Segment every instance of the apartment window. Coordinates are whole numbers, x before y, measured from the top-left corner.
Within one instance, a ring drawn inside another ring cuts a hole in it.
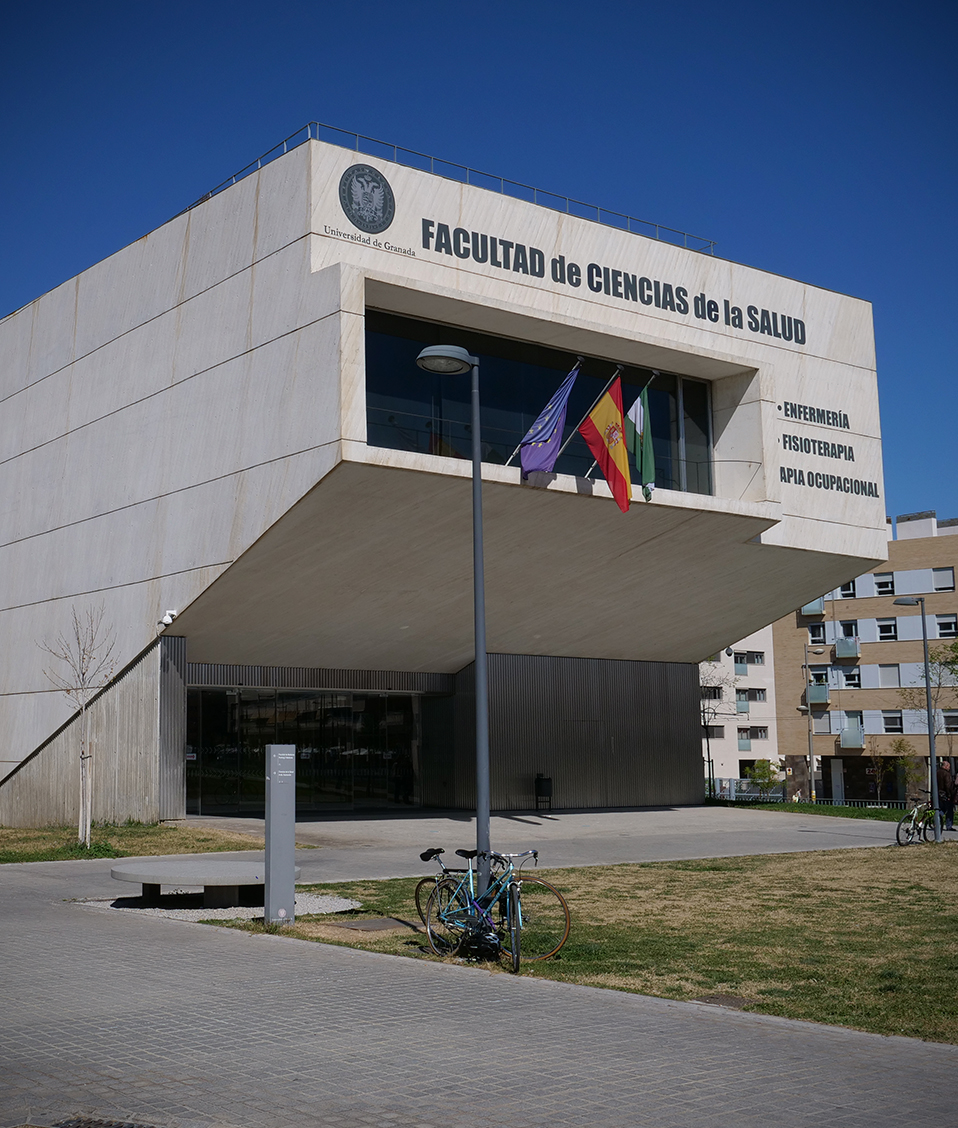
[[[952,710],[945,710],[943,713],[943,731],[946,733],[958,733],[958,711]]]
[[[900,668],[898,664],[890,664],[886,665],[879,665],[879,686],[882,688],[898,688],[900,685]]]
[[[842,598],[856,598],[856,582],[854,579],[842,585],[839,590],[840,596]]]
[[[938,635],[938,639],[953,639],[958,638],[958,616],[953,615],[940,615],[936,616]]]
[[[747,673],[747,655],[743,652],[736,652],[733,659],[734,665],[734,672],[738,675],[743,675]]]
[[[937,568],[933,569],[933,585],[934,591],[955,591],[954,572],[953,566],[947,568]]]
[[[897,621],[894,617],[889,619],[877,619],[878,635],[878,641],[896,641],[898,637]]]
[[[840,622],[839,626],[841,631],[841,636],[845,638],[856,638],[858,635],[858,620],[847,620]]]
[[[757,688],[747,690],[748,700],[752,702],[765,702],[767,699],[767,693],[765,689],[761,688]]]
[[[894,573],[874,573],[875,594],[878,596],[890,596],[895,594]]]
[[[846,711],[844,715],[846,728],[858,727],[860,730],[863,726],[863,713],[860,711]]]
[[[813,713],[813,731],[817,734],[830,734],[831,730],[830,719],[830,714],[827,712]]]
[[[724,739],[725,733],[725,728],[721,725],[710,725],[705,727],[706,734],[709,739]]]
[[[843,687],[847,689],[856,689],[861,688],[861,675],[860,668],[856,666],[842,670],[843,682]]]
[[[823,686],[828,684],[828,666],[810,666],[809,671],[810,683],[814,685],[819,685]]]
[[[747,663],[750,665],[765,665],[765,656],[764,652],[751,652],[747,652]]]
[[[754,726],[749,729],[751,739],[760,740],[768,740],[768,728],[764,726]]]
[[[825,623],[809,624],[808,629],[809,645],[812,646],[824,645],[826,640],[825,637]]]
[[[704,685],[700,687],[702,700],[721,700],[722,696],[722,686],[710,686]]]
[[[883,730],[885,734],[903,734],[903,724],[901,711],[888,711],[882,710]]]

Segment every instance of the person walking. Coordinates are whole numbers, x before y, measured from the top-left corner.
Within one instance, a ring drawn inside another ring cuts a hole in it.
[[[938,763],[937,780],[939,799],[939,805],[944,821],[944,831],[954,831],[955,796],[955,780],[952,773],[950,758],[942,757]]]

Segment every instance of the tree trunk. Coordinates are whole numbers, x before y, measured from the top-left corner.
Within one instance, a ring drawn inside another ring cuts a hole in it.
[[[87,748],[87,720],[85,702],[81,706],[80,739],[80,804],[78,834],[79,844],[89,847],[90,843],[90,763]]]

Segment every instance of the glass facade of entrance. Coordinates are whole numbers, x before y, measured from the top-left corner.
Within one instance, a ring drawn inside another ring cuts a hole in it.
[[[187,771],[187,814],[255,814],[265,807],[265,749],[268,744],[295,744],[297,751],[297,811],[303,813],[371,807],[408,806],[421,804],[420,755],[420,699],[417,695],[236,688],[189,689],[188,694]]]

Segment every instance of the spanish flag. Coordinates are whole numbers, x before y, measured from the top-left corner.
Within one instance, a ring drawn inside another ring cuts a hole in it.
[[[631,497],[631,484],[625,435],[621,383],[617,376],[612,384],[580,426],[579,430],[593,454],[609,485],[616,503],[623,512],[628,511]]]

